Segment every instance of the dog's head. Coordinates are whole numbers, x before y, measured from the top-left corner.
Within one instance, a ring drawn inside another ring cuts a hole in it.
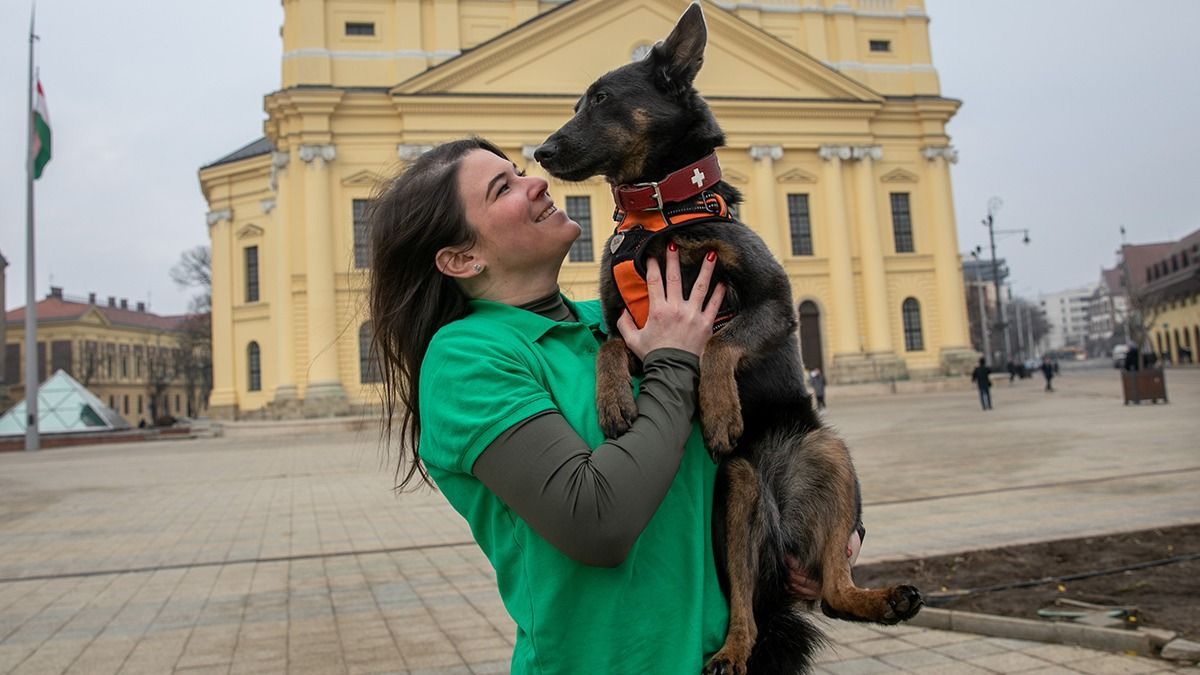
[[[617,68],[594,81],[576,104],[574,117],[535,150],[535,159],[553,176],[573,182],[604,174],[614,185],[653,180],[705,156],[724,142],[724,136],[707,106],[692,85],[701,67],[708,34],[700,4],[690,5],[666,39],[656,44],[642,60]]]

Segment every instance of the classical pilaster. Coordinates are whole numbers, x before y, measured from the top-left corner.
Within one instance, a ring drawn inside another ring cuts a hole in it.
[[[291,257],[290,252],[292,244],[289,201],[293,194],[292,177],[288,169],[290,158],[290,152],[273,152],[270,183],[276,192],[269,205],[265,199],[262,210],[272,218],[268,241],[271,245],[273,276],[271,306],[276,378],[274,403],[282,403],[295,400],[298,394],[295,378],[295,338],[294,334]]]
[[[756,211],[754,220],[765,231],[772,231],[777,234],[765,243],[778,260],[782,260],[790,254],[787,229],[778,218],[775,172],[774,164],[783,157],[783,148],[779,145],[755,145],[749,147],[749,154],[753,161],[753,183],[755,187],[754,203]]]
[[[308,364],[305,397],[306,406],[320,399],[345,399],[346,395],[339,378],[334,275],[332,217],[330,206],[331,178],[327,166],[337,157],[333,144],[305,144],[298,147],[297,155],[306,165],[304,170],[305,196],[306,273]]]
[[[822,181],[825,186],[826,217],[828,230],[828,262],[831,288],[829,314],[832,320],[832,339],[834,372],[830,375],[837,380],[839,365],[847,360],[861,359],[857,323],[854,281],[852,270],[850,235],[845,209],[845,196],[842,174],[842,162],[850,159],[852,155],[850,146],[821,145],[817,154],[825,161]]]
[[[238,371],[234,355],[232,309],[233,301],[232,266],[234,258],[232,230],[232,211],[228,209],[209,211],[206,217],[212,248],[211,262],[212,270],[212,308],[212,341],[213,385],[209,402],[209,415],[215,419],[236,419],[238,412],[237,394],[235,376]]]
[[[877,209],[874,162],[883,156],[880,146],[861,146],[852,148],[852,157],[858,161],[855,169],[856,179],[857,230],[860,246],[860,261],[865,305],[866,349],[869,355],[893,351],[888,321],[885,275]]]
[[[977,354],[970,349],[965,314],[965,293],[958,250],[949,172],[949,164],[957,162],[957,152],[952,146],[926,146],[921,153],[928,162],[930,191],[929,200],[931,204],[935,246],[934,259],[942,345],[940,359],[942,371],[947,374],[970,372]]]

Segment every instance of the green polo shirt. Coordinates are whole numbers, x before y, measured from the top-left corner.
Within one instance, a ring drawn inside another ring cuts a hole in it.
[[[429,473],[451,505],[466,519],[477,542],[495,569],[500,596],[518,628],[511,668],[513,673],[675,673],[695,675],[724,641],[729,609],[717,581],[711,542],[712,497],[716,471],[694,426],[677,473],[663,501],[622,564],[614,568],[589,567],[573,561],[544,540],[471,474],[474,461],[503,431],[539,412],[557,410],[592,449],[604,442],[595,407],[595,358],[602,321],[599,302],[570,303],[579,322],[558,322],[510,305],[474,300],[469,315],[442,328],[432,340],[421,369],[419,388],[421,407],[420,455]]]

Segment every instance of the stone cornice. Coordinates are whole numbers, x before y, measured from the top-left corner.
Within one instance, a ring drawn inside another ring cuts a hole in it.
[[[782,145],[751,145],[748,149],[748,153],[751,158],[755,160],[765,159],[778,160],[782,159],[784,153]]]
[[[943,145],[939,146],[931,145],[926,145],[921,150],[922,156],[926,159],[932,161],[940,157],[941,158],[952,164],[958,162],[958,154],[956,149],[950,145]]]
[[[878,145],[839,145],[825,144],[818,147],[818,156],[822,159],[828,161],[836,157],[842,161],[871,159],[877,161],[882,159],[883,155],[882,147]]]
[[[314,160],[319,159],[326,163],[332,162],[336,156],[336,150],[335,145],[331,144],[301,144],[298,148],[297,154],[299,158],[307,164],[311,164]]]
[[[209,211],[206,215],[206,223],[210,228],[224,220],[227,221],[232,221],[233,215],[232,209],[227,208],[225,209],[215,210]]]
[[[406,162],[414,161],[426,152],[433,149],[434,145],[430,144],[397,144],[397,154],[399,159]]]

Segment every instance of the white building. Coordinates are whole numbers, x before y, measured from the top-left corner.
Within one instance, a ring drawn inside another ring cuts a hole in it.
[[[1084,348],[1089,331],[1090,306],[1098,289],[1098,282],[1054,293],[1039,294],[1039,303],[1050,328],[1040,343],[1038,349],[1042,352],[1070,347]]]

